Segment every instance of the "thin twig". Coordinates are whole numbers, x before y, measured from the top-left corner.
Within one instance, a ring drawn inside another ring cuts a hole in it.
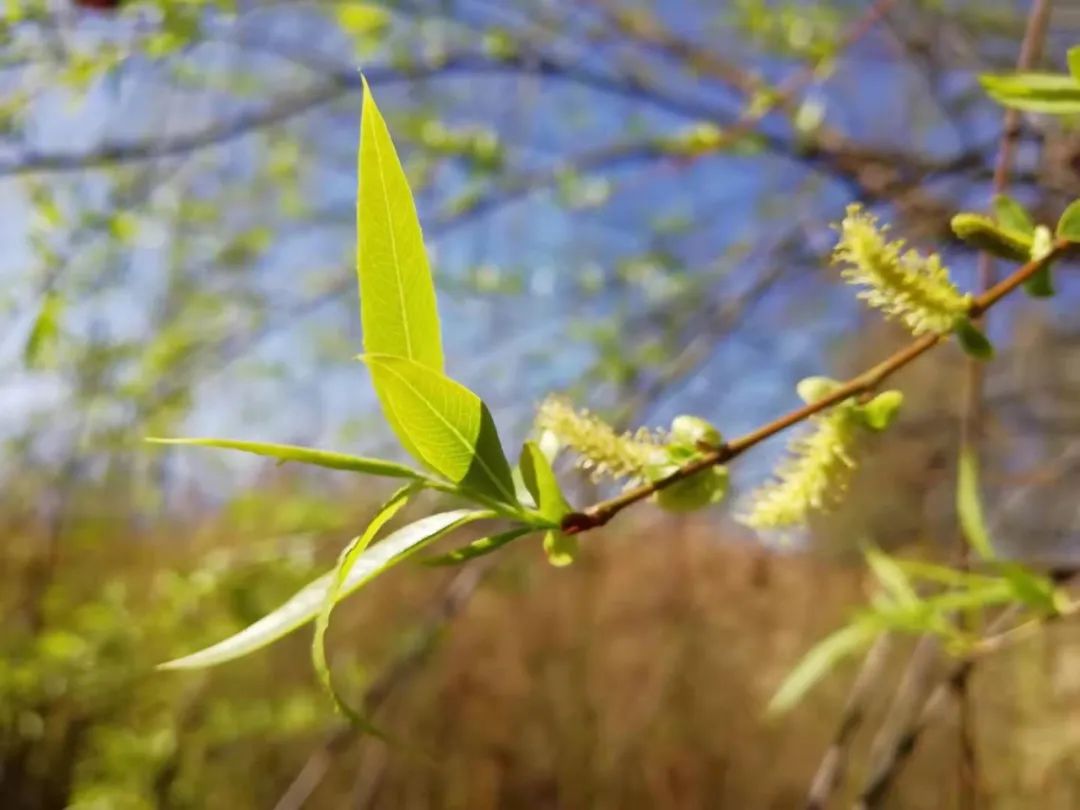
[[[584,510],[567,515],[562,522],[563,531],[569,534],[581,533],[604,525],[626,508],[675,483],[710,467],[728,462],[763,441],[841,402],[873,391],[892,375],[944,341],[948,335],[928,334],[916,339],[881,362],[847,381],[826,397],[798,408],[741,437],[706,452],[693,461],[684,465],[665,478],[629,489],[614,497],[594,504]],[[967,314],[973,319],[984,313],[1038,272],[1073,249],[1071,241],[1058,239],[1046,256],[1027,262],[1010,275],[974,299]]]

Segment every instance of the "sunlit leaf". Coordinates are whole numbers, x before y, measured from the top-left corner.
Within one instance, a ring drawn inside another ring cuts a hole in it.
[[[149,443],[200,446],[234,450],[277,459],[280,463],[293,462],[327,468],[395,478],[422,478],[421,474],[403,465],[384,460],[367,458],[297,446],[260,442],[210,438],[148,438]]]
[[[375,386],[381,393],[384,415],[403,445],[428,467],[462,488],[506,504],[517,504],[511,472],[490,413],[478,396],[462,385],[438,372],[404,358],[384,355],[367,355],[363,358],[371,371]]]
[[[1010,261],[1023,262],[1028,261],[1033,243],[1032,237],[1027,233],[1013,230],[987,216],[966,212],[955,215],[951,221],[952,230],[961,239],[974,247]]]
[[[1074,46],[1067,51],[1067,61],[1070,73],[1075,82],[1080,83],[1080,46]]]
[[[550,462],[535,441],[526,441],[523,447],[520,459],[520,466],[524,484],[533,498],[540,514],[556,525],[571,509],[562,492]]]
[[[48,292],[43,299],[24,347],[23,356],[25,365],[29,368],[39,368],[46,364],[55,347],[56,341],[60,333],[60,321],[64,308],[63,298],[55,292]]]
[[[493,552],[515,540],[536,531],[535,527],[519,527],[495,535],[480,538],[452,551],[423,560],[424,564],[430,566],[444,566],[461,564],[470,560]]]
[[[550,530],[545,535],[543,542],[543,547],[550,565],[557,567],[564,567],[573,563],[577,556],[579,549],[579,540],[577,534],[566,534],[558,530]]]
[[[1031,236],[1033,236],[1036,225],[1022,204],[1007,194],[996,194],[993,203],[994,214],[998,222],[1004,227],[1010,230]]]
[[[767,714],[774,716],[787,712],[811,689],[839,663],[869,644],[879,631],[876,627],[866,621],[858,621],[836,631],[814,646],[800,661],[785,679],[768,704]]]
[[[357,251],[364,347],[367,353],[402,357],[442,373],[444,364],[435,292],[420,225],[412,195],[386,125],[365,81],[359,155],[359,176],[357,218],[358,240]]]
[[[307,585],[280,607],[229,638],[189,655],[160,665],[161,669],[193,669],[209,667],[236,659],[262,648],[315,618],[321,608],[333,575],[328,573]],[[492,511],[463,509],[428,516],[397,530],[363,553],[354,563],[339,590],[339,599],[353,592],[389,567],[399,562],[454,529],[479,520],[495,517]]]
[[[352,540],[342,551],[325,592],[321,608],[316,618],[312,646],[312,661],[320,682],[329,694],[337,707],[354,725],[371,733],[382,735],[370,722],[344,700],[335,687],[327,658],[326,645],[326,635],[333,610],[340,598],[342,588],[359,557],[367,548],[380,529],[398,512],[419,489],[419,484],[409,484],[395,492],[383,505],[363,533]]]
[[[1030,112],[1063,115],[1072,115],[1080,113],[1080,84],[1070,74],[1020,73],[1005,75],[982,75],[979,80],[989,95],[1003,105]]]
[[[1067,207],[1060,217],[1056,227],[1057,237],[1074,242],[1080,243],[1080,200],[1075,200]]]
[[[993,559],[995,556],[983,512],[981,496],[979,490],[979,461],[975,451],[971,446],[963,446],[959,455],[957,493],[957,514],[965,537],[974,551],[983,559]]]
[[[891,597],[901,604],[912,605],[920,600],[905,571],[895,560],[880,550],[873,548],[868,548],[865,552],[866,561],[876,577]]]

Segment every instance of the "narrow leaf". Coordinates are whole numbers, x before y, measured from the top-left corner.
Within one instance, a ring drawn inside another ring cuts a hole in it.
[[[1080,112],[1080,85],[1070,74],[1020,73],[1005,75],[982,75],[979,80],[989,95],[1001,104],[1029,112],[1062,115],[1071,115]]]
[[[362,534],[352,540],[342,551],[325,593],[320,611],[316,619],[311,651],[313,665],[319,680],[333,700],[339,711],[358,727],[369,732],[382,736],[370,721],[348,704],[335,688],[327,657],[326,646],[326,635],[333,610],[340,597],[341,590],[360,555],[364,552],[378,532],[408,501],[419,490],[419,485],[414,483],[401,488],[387,500]]]
[[[490,413],[478,396],[459,383],[435,371],[403,358],[384,355],[368,355],[363,358],[372,372],[375,387],[380,393],[385,416],[403,445],[428,467],[463,488],[507,504],[517,504],[511,472]]]
[[[541,515],[557,526],[565,515],[572,511],[562,492],[550,462],[536,442],[526,441],[523,447],[520,459],[520,466],[524,484],[533,498]]]
[[[1067,207],[1060,217],[1056,229],[1056,233],[1059,238],[1065,239],[1071,242],[1080,242],[1080,200],[1075,200]]]
[[[957,502],[957,514],[965,537],[974,551],[983,559],[989,560],[995,557],[984,517],[979,489],[979,460],[972,446],[965,446],[961,448],[958,465]]]
[[[291,462],[387,477],[417,479],[422,477],[420,473],[405,466],[392,462],[290,445],[212,438],[147,438],[149,442],[159,444],[200,446],[234,450],[277,459],[280,463]]]
[[[495,535],[481,538],[459,548],[444,554],[431,557],[423,560],[423,564],[430,566],[441,566],[458,565],[473,559],[493,552],[517,539],[535,531],[534,527],[519,527]]]
[[[996,219],[1004,228],[1030,236],[1034,236],[1035,224],[1022,204],[1007,194],[996,194],[993,201],[993,207]]]
[[[1074,46],[1067,51],[1067,61],[1070,73],[1075,82],[1080,83],[1080,46]]]
[[[921,601],[903,568],[892,558],[880,550],[873,548],[868,548],[865,552],[865,557],[869,566],[878,580],[893,599],[903,605],[912,606]]]
[[[785,713],[798,703],[804,695],[840,662],[870,643],[878,630],[862,620],[836,631],[814,646],[800,661],[785,679],[769,703],[767,710],[767,715],[776,716]]]
[[[954,327],[954,331],[961,346],[967,354],[977,359],[986,360],[994,357],[994,348],[986,336],[967,316],[958,319]]]
[[[315,618],[322,606],[333,575],[329,573],[308,584],[279,608],[229,638],[189,655],[160,665],[161,669],[198,669],[216,665],[244,656],[269,644]],[[338,591],[341,598],[351,593],[389,567],[403,560],[434,540],[463,525],[496,516],[492,511],[463,509],[432,515],[399,529],[365,552],[357,559]]]
[[[26,342],[23,353],[24,362],[27,367],[33,369],[39,368],[46,364],[60,333],[60,321],[64,307],[64,300],[56,292],[49,292],[44,297]]]
[[[439,372],[443,371],[443,356],[435,292],[414,200],[388,130],[365,79],[359,155],[359,180],[357,213],[358,243],[357,250],[362,322],[365,352],[403,357]]]

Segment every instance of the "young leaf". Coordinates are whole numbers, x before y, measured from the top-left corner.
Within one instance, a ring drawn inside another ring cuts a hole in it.
[[[550,564],[555,567],[564,567],[572,564],[578,554],[579,546],[578,536],[565,534],[558,530],[551,530],[546,533],[543,542],[543,547]]]
[[[525,486],[533,498],[541,515],[557,526],[561,520],[571,509],[564,497],[550,462],[535,442],[529,440],[524,444],[520,459],[520,467]]]
[[[1074,46],[1067,51],[1067,61],[1070,73],[1074,81],[1080,84],[1080,46]]]
[[[1072,115],[1080,113],[1080,84],[1071,75],[1039,73],[1020,73],[1004,75],[984,75],[980,77],[980,82],[991,97],[1003,105],[1030,112],[1063,115]]]
[[[957,512],[963,533],[974,551],[983,559],[989,560],[995,557],[983,513],[981,498],[979,491],[979,464],[977,455],[972,447],[964,445],[961,449],[958,466],[957,501]]]
[[[23,355],[25,367],[33,369],[43,366],[52,350],[60,333],[60,320],[64,307],[64,300],[56,292],[50,292],[45,295],[24,348]]]
[[[1060,217],[1056,229],[1056,233],[1059,238],[1068,240],[1074,242],[1080,243],[1080,200],[1075,200],[1067,207]]]
[[[381,736],[380,732],[370,722],[348,704],[335,688],[327,657],[325,640],[332,612],[340,597],[341,590],[356,562],[378,532],[408,501],[419,490],[419,485],[414,483],[401,488],[386,501],[363,533],[352,540],[342,551],[325,592],[321,608],[316,619],[311,651],[312,660],[318,679],[333,700],[338,710],[359,728]]]
[[[505,545],[536,530],[532,527],[519,527],[495,535],[481,538],[459,548],[444,554],[431,557],[422,561],[426,566],[445,566],[461,564],[470,560],[493,552]]]
[[[867,548],[865,552],[866,561],[876,577],[888,593],[897,603],[907,606],[912,606],[921,601],[903,568],[893,559],[880,550],[873,548]]]
[[[196,669],[217,665],[243,656],[262,648],[315,618],[322,605],[331,582],[332,574],[326,574],[305,586],[280,607],[229,638],[189,655],[158,665],[162,669]],[[423,547],[456,528],[480,520],[496,517],[492,511],[462,509],[429,516],[397,530],[363,553],[356,561],[339,589],[339,597],[343,598],[391,566],[403,560]]]
[[[986,360],[994,357],[994,348],[984,333],[967,317],[957,318],[954,328],[958,341],[965,352],[976,359]]]
[[[1006,194],[996,194],[993,200],[993,207],[996,219],[1004,228],[1030,236],[1034,236],[1035,224],[1026,210],[1018,201]]]
[[[358,241],[357,252],[362,324],[365,352],[403,357],[441,373],[444,364],[435,292],[414,201],[387,127],[364,79],[360,148],[357,217]]]
[[[280,463],[291,462],[387,477],[420,479],[422,474],[403,465],[392,462],[297,446],[259,442],[211,438],[147,438],[148,442],[159,444],[200,446],[234,450],[277,459]]]
[[[387,420],[403,445],[423,463],[455,484],[501,503],[517,504],[511,472],[490,413],[478,396],[459,383],[431,369],[403,358],[384,355],[368,355],[363,358],[371,371]]]
[[[788,675],[770,701],[766,714],[774,717],[786,712],[796,705],[809,690],[843,659],[853,654],[869,643],[878,632],[876,627],[865,621],[857,621],[834,632],[812,648]]]

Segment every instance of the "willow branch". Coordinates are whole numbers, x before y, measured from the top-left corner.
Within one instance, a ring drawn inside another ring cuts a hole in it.
[[[581,511],[569,514],[563,519],[562,530],[569,534],[577,534],[603,526],[623,510],[674,484],[708,468],[728,462],[765,440],[842,402],[874,391],[888,378],[947,339],[948,334],[928,334],[916,339],[884,360],[845,382],[829,395],[812,403],[807,404],[773,420],[743,436],[706,451],[696,459],[678,468],[667,477],[631,488],[612,498],[601,501]],[[979,317],[1041,270],[1073,249],[1073,243],[1059,238],[1044,257],[1028,262],[973,300],[966,314],[973,319]]]

